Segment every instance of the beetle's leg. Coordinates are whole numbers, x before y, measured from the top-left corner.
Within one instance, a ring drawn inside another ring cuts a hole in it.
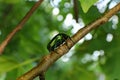
[[[55,50],[57,49],[56,47],[53,51],[57,54],[60,54]]]
[[[75,44],[73,40],[72,41],[71,37],[68,38],[74,43],[72,44]]]
[[[66,41],[65,39],[65,43],[68,49],[70,49],[70,47],[69,47],[67,42]],[[67,38],[70,39],[73,43],[74,45],[74,41],[70,38],[72,37]]]
[[[58,54],[60,54],[55,50],[53,51]]]

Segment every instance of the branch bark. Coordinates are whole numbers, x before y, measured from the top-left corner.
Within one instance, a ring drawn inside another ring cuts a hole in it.
[[[24,18],[23,16],[23,18],[13,31],[9,34],[5,40],[1,43],[0,48],[0,56],[4,50],[4,49],[6,46],[10,41],[15,34],[21,29],[22,29],[22,28],[27,21],[33,13],[39,6],[42,2],[44,0],[39,0],[30,10],[25,16]]]
[[[111,17],[119,11],[120,11],[120,2],[119,4],[115,6],[115,7],[111,9],[102,17],[91,23],[87,25],[83,28],[79,30],[78,31],[78,32],[71,37],[72,41],[69,39],[67,40],[67,44],[68,44],[66,47],[66,44],[64,44],[58,48],[57,47],[56,51],[49,52],[51,53],[42,58],[41,62],[35,67],[29,71],[18,78],[17,80],[31,80],[33,79],[41,73],[46,71],[54,62],[69,51],[68,47],[67,46],[69,46],[69,48],[70,48],[82,38],[88,33],[92,30],[107,22]],[[60,54],[57,54],[58,53]]]

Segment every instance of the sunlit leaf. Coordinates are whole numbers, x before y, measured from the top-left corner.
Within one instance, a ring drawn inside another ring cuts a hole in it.
[[[93,4],[97,1],[99,0],[79,0],[81,4],[83,11],[86,13]]]

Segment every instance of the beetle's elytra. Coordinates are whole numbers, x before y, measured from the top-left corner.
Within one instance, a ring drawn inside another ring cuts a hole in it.
[[[68,38],[70,38],[67,34],[61,33],[57,34],[54,38],[53,36],[53,39],[48,43],[47,48],[49,51],[53,51],[62,44],[65,43]]]

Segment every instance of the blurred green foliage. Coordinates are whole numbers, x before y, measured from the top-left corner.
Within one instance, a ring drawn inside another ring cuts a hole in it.
[[[73,35],[72,33],[73,25],[68,26],[66,30],[65,25],[63,25],[67,15],[70,13],[73,14],[73,5],[70,0],[62,0],[57,6],[59,9],[59,14],[57,15],[53,15],[53,11],[56,5],[54,2],[56,0],[51,0],[49,1],[45,0],[30,18],[24,26],[21,31],[18,32],[12,39],[5,49],[3,53],[0,57],[0,80],[14,80],[21,75],[36,66],[39,61],[42,57],[43,56],[50,52],[48,52],[46,47],[51,38],[51,35],[54,35],[55,32],[63,32],[68,34],[69,35]],[[84,41],[81,43],[76,44],[72,50],[68,53],[70,55],[65,55],[60,59],[52,66],[49,69],[46,74],[46,80],[67,80],[65,79],[72,80],[111,80],[120,79],[120,63],[119,65],[120,57],[120,39],[119,41],[120,35],[120,22],[118,21],[117,25],[113,25],[114,24],[112,20],[94,30],[90,33],[92,35],[92,39],[88,40],[87,41],[84,37]],[[25,0],[0,0],[0,43],[2,43],[6,37],[15,27],[35,3],[35,0],[31,1]],[[92,0],[87,3],[83,1],[85,0],[78,0],[80,1],[78,6],[79,10],[79,16],[83,21],[86,25],[87,24],[95,20],[103,15],[103,13],[100,13],[97,8],[93,5],[96,1],[97,0]],[[112,40],[107,42],[106,38],[110,36],[109,35],[113,36]],[[120,18],[120,13],[116,14],[117,18],[115,18],[115,20]],[[61,17],[62,19],[60,20],[57,18]],[[38,80],[37,78],[34,80]],[[108,3],[107,8],[109,5]],[[116,26],[116,28],[112,28],[115,27]]]

